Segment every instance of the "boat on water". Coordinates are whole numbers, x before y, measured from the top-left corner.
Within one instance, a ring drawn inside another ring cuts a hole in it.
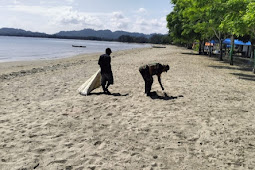
[[[167,48],[164,46],[152,46],[152,48]]]
[[[72,45],[72,47],[79,47],[86,48],[86,46],[78,45]]]

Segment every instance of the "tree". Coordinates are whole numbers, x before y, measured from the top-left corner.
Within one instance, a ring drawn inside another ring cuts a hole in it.
[[[155,44],[162,44],[162,41],[163,35],[158,34],[154,34],[149,40],[150,43]]]
[[[162,44],[171,44],[172,40],[170,36],[169,35],[165,35],[163,36],[161,42],[162,40]]]
[[[207,41],[213,38],[217,38],[219,40],[221,49],[220,60],[223,60],[222,47],[222,40],[228,37],[226,36],[231,36],[230,64],[233,65],[233,60],[234,38],[237,37],[242,40],[246,41],[250,40],[252,44],[252,56],[254,60],[253,72],[255,73],[255,53],[254,49],[255,39],[255,4],[254,0],[172,0],[171,3],[175,5],[173,10],[167,17],[167,26],[169,29],[169,33],[171,38],[174,43],[178,43],[184,45],[196,41],[200,41],[199,53],[201,50],[201,46],[203,41]]]
[[[207,5],[206,14],[208,21],[208,27],[210,27],[214,33],[215,37],[219,40],[220,46],[220,56],[219,58],[222,62],[223,58],[223,47],[222,43],[225,38],[227,38],[227,32],[225,28],[221,28],[219,27],[221,23],[224,19],[226,14],[225,11],[226,11],[226,7],[225,2],[226,4],[227,0],[215,0],[208,4]]]
[[[254,13],[255,9],[255,2],[250,2],[247,6],[246,14],[242,17],[243,20],[246,26],[247,32],[247,33],[250,37],[250,39],[252,46],[252,57],[254,58],[253,73],[255,73],[255,58],[254,54],[255,54],[254,48],[255,40],[255,11]]]
[[[208,12],[207,7],[209,3],[210,5],[210,0],[203,0],[205,1],[199,0],[192,0],[187,8],[184,9],[183,14],[184,12],[184,17],[188,19],[189,21],[189,26],[186,25],[186,27],[185,31],[193,30],[196,34],[196,41],[197,39],[200,43],[200,47],[202,44],[204,47],[204,42],[206,41],[210,41],[211,39],[214,35],[211,28],[209,26],[209,22],[207,12]],[[211,56],[211,47],[210,45],[209,55]]]
[[[221,28],[225,28],[230,35],[231,33],[231,41],[230,60],[230,65],[233,65],[233,56],[234,42],[234,38],[237,37],[244,35],[246,31],[245,26],[246,28],[246,26],[242,18],[246,11],[248,3],[249,5],[250,0],[229,0],[225,3],[226,7],[226,14],[224,20],[221,22],[220,27]]]
[[[134,41],[133,37],[132,37],[128,35],[123,35],[119,37],[118,40],[118,41],[123,42],[134,42]]]
[[[175,4],[173,11],[169,14],[167,16],[167,26],[169,30],[169,34],[171,38],[175,44],[185,45],[192,44],[196,38],[197,35],[191,25],[189,20],[182,15],[184,14],[183,11],[191,4],[189,3],[193,0],[172,0],[172,3]]]
[[[139,43],[148,43],[149,40],[145,37],[141,36],[139,37],[133,37],[134,41],[134,42]]]

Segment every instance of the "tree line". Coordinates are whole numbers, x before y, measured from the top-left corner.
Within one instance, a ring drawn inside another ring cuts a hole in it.
[[[142,37],[135,37],[127,35],[123,35],[118,38],[118,41],[121,42],[125,42],[132,43],[130,42],[139,43],[144,43],[161,44],[170,44],[171,42],[171,40],[169,36],[167,35],[156,34],[152,35],[150,38]]]
[[[188,46],[194,42],[198,41],[199,45],[199,54],[203,52],[204,43],[213,39],[218,39],[220,46],[220,51],[219,60],[223,60],[222,43],[225,38],[231,37],[230,64],[233,65],[233,57],[234,39],[237,38],[245,42],[250,41],[252,50],[252,57],[254,58],[255,30],[255,4],[254,0],[171,0],[171,2],[174,6],[173,11],[167,15],[167,26],[169,30],[169,34],[171,39],[175,44],[179,44]],[[255,73],[255,64],[252,71]]]
[[[118,38],[116,39],[112,38],[108,38],[92,36],[71,36],[53,35],[39,33],[35,33],[19,32],[17,33],[7,33],[1,34],[0,32],[0,36],[11,36],[28,37],[32,37],[49,38],[68,39],[88,40],[105,41],[115,41],[119,42],[136,43],[143,43],[162,44],[169,44],[172,42],[169,36],[167,35],[158,34],[154,34],[149,38],[147,38],[143,36],[138,37],[134,36],[126,35],[122,35]]]

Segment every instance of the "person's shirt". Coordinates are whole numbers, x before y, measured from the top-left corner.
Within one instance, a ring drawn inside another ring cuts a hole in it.
[[[101,73],[110,73],[112,71],[111,68],[111,58],[108,54],[104,54],[100,56],[98,63],[99,64],[101,69]]]
[[[150,75],[156,75],[160,76],[163,71],[163,65],[162,65],[159,63],[151,63],[153,64],[148,64],[148,68],[149,68]]]

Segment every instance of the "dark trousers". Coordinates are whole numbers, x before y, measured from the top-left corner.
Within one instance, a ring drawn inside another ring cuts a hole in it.
[[[141,74],[145,82],[145,92],[146,94],[150,93],[153,82],[153,78],[150,74],[149,72],[149,68],[147,67],[142,67],[144,68],[140,68],[139,71]]]
[[[108,72],[110,73],[101,73],[101,84],[104,91],[106,91],[109,85],[113,84],[114,80],[113,81],[113,76],[112,72]]]

